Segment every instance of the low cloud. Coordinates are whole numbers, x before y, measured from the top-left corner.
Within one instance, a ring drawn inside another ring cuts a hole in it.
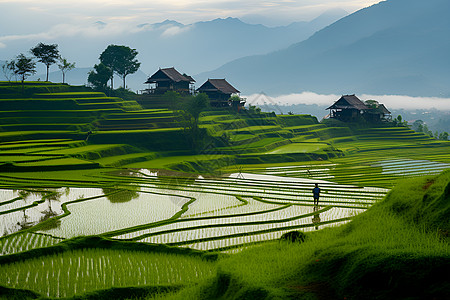
[[[265,94],[254,94],[247,96],[247,103],[253,105],[261,105],[265,104],[282,105],[307,104],[315,104],[323,106],[324,105],[330,105],[341,96],[331,94],[329,95],[323,95],[317,94],[310,92],[304,92],[300,94],[295,94],[283,95],[275,97],[271,97]]]
[[[426,97],[415,97],[396,95],[366,95],[364,94],[360,96],[362,99],[367,100],[372,99],[384,104],[388,107],[395,109],[407,109],[411,110],[420,109],[429,109],[433,108],[439,110],[446,111],[450,111],[450,98]]]
[[[385,105],[389,109],[403,109],[407,110],[430,109],[435,109],[443,111],[450,111],[450,98],[424,97],[416,97],[397,95],[377,95],[362,94],[356,96],[363,101],[368,100],[375,100]],[[283,95],[275,97],[271,97],[263,94],[255,94],[247,96],[247,103],[253,105],[259,105],[270,104],[284,106],[299,104],[305,104],[310,105],[315,104],[321,106],[330,106],[341,97],[341,95],[329,94],[326,95],[309,92],[305,92],[298,94]]]
[[[175,36],[179,34],[183,33],[189,30],[190,30],[191,27],[190,26],[182,27],[176,26],[172,26],[166,29],[165,29],[161,35],[163,37],[170,37]]]
[[[146,29],[144,29],[130,24],[117,23],[107,24],[98,22],[88,25],[60,24],[53,26],[47,31],[31,34],[21,34],[0,36],[0,48],[5,48],[9,42],[23,40],[48,40],[52,41],[59,38],[79,36],[90,38],[117,36],[123,34],[135,33]]]

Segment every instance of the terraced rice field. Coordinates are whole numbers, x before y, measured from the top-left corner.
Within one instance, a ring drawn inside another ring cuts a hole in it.
[[[115,175],[117,182],[120,178],[127,181],[127,186],[117,187],[117,189],[77,188],[37,190],[33,191],[14,191],[5,189],[0,191],[6,200],[1,203],[1,223],[3,232],[11,234],[1,240],[3,253],[13,253],[47,244],[29,238],[30,246],[19,242],[14,250],[12,239],[23,235],[17,230],[29,228],[26,234],[37,234],[48,243],[81,235],[100,235],[111,238],[187,247],[203,250],[223,250],[272,239],[277,239],[285,232],[295,229],[307,231],[342,224],[380,199],[387,193],[388,189],[336,184],[330,181],[287,178],[278,176],[243,173],[220,178],[183,178],[160,177],[146,170],[139,170],[127,176]],[[314,182],[319,182],[322,189],[322,194],[319,206],[314,206],[311,191]],[[44,223],[34,227],[39,221]]]
[[[219,142],[207,155],[191,156],[175,113],[166,108],[143,109],[136,101],[128,101],[79,88],[47,83],[26,83],[27,98],[13,93],[0,96],[0,273],[0,285],[11,288],[28,289],[48,297],[70,297],[112,287],[187,286],[216,273],[215,265],[206,258],[216,255],[206,252],[235,252],[255,244],[278,239],[283,234],[292,230],[313,231],[345,223],[384,197],[391,187],[401,178],[435,174],[450,168],[449,146],[406,128],[373,128],[354,131],[346,127],[329,127],[306,115],[242,114],[234,115],[221,111],[207,111],[200,117],[200,127]],[[161,170],[194,170],[204,164],[219,168],[226,164],[221,176],[171,174]],[[319,206],[313,204],[312,189],[317,182],[322,189]],[[0,89],[11,92],[5,82],[0,84]],[[78,241],[87,239],[80,249]],[[110,249],[106,242],[119,248]]]
[[[399,179],[417,176],[438,174],[444,170],[450,168],[450,154],[447,147],[441,147],[429,148],[425,151],[420,151],[412,147],[405,147],[404,149],[394,150],[382,150],[379,154],[371,152],[363,152],[349,156],[334,159],[324,162],[311,162],[292,164],[279,164],[276,166],[259,167],[245,166],[244,169],[252,173],[285,177],[317,179],[324,179],[343,184],[355,184],[361,186],[367,185],[383,187],[392,187]]]
[[[4,255],[26,251],[33,249],[51,246],[56,244],[62,241],[63,239],[41,234],[31,233],[24,233],[19,235],[14,235],[9,238],[4,239],[0,240],[0,244],[1,250],[0,255]]]
[[[304,231],[314,230],[347,222],[355,215],[362,212],[385,195],[396,181],[403,178],[438,173],[450,167],[450,156],[446,147],[433,147],[424,152],[411,147],[399,150],[385,150],[378,155],[371,152],[363,152],[350,156],[322,162],[290,163],[262,166],[242,166],[243,173],[235,173],[222,177],[183,177],[158,174],[158,170],[148,170],[144,169],[112,174],[104,178],[116,183],[114,188],[63,188],[0,190],[0,229],[5,237],[1,239],[2,253],[14,253],[47,245],[79,235],[100,235],[114,239],[170,245],[205,250],[215,250],[224,251],[278,238],[284,233],[296,229]],[[319,183],[322,190],[319,206],[314,206],[311,191],[314,183]],[[53,181],[43,179],[42,184]]]
[[[103,249],[79,249],[30,259],[10,264],[0,265],[0,271],[2,275],[0,279],[0,285],[16,288],[26,288],[50,297],[71,297],[93,291],[115,287],[139,287],[152,285],[157,286],[169,285],[192,284],[213,275],[215,268],[213,263],[200,258],[183,256],[174,254],[156,253]]]

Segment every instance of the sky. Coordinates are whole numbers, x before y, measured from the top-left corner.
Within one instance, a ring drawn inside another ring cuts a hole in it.
[[[189,24],[199,21],[208,21],[216,18],[237,17],[249,23],[259,23],[269,26],[286,25],[295,21],[308,21],[331,9],[343,9],[350,13],[381,1],[378,0],[254,0],[130,0],[12,0],[0,0],[0,47],[7,47],[7,41],[11,39],[27,38],[27,35],[45,34],[52,35],[59,34],[70,33],[78,27],[85,27],[99,21],[109,24],[116,24],[122,26],[161,22],[167,19],[175,20],[184,24]]]

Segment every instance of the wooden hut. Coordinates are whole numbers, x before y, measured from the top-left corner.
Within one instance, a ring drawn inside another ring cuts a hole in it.
[[[207,94],[210,100],[211,106],[216,107],[221,107],[236,106],[238,109],[245,105],[245,99],[239,98],[239,101],[231,101],[230,99],[232,95],[239,95],[240,91],[235,88],[229,83],[224,79],[208,79],[201,87],[197,89],[197,92]]]
[[[180,73],[173,67],[169,68],[160,69],[146,80],[145,84],[149,84],[149,88],[144,91],[145,93],[150,94],[155,94],[159,95],[163,94],[168,91],[174,91],[184,95],[187,94],[193,94],[195,89],[194,89],[193,85],[195,81],[192,77],[185,74]]]
[[[388,120],[391,118],[391,114],[383,104],[379,104],[375,101],[377,104],[373,107],[368,106],[357,97],[353,94],[354,95],[344,95],[331,106],[326,109],[330,111],[329,118],[334,118],[346,122],[356,122],[361,120],[365,120],[369,122],[379,122]]]
[[[327,108],[330,110],[330,118],[334,118],[343,121],[357,121],[368,108],[359,98],[354,95],[343,95],[340,99],[336,101],[333,105]]]

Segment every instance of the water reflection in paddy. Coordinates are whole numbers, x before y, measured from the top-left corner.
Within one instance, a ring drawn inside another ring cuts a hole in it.
[[[0,212],[29,205],[34,201],[45,200],[35,206],[19,211],[0,215],[0,225],[5,232],[10,233],[19,230],[27,224],[34,225],[46,216],[50,217],[63,214],[62,204],[66,203],[69,213],[48,228],[40,228],[39,232],[66,238],[82,235],[94,235],[128,228],[125,233],[109,234],[113,238],[134,238],[141,242],[178,243],[182,246],[190,245],[202,249],[208,245],[226,245],[231,246],[244,240],[257,241],[280,237],[283,232],[298,228],[305,231],[317,229],[342,223],[347,218],[359,213],[384,196],[388,190],[379,188],[362,187],[338,184],[325,180],[283,177],[272,175],[241,173],[229,174],[223,177],[194,175],[181,177],[179,173],[165,172],[154,170],[135,170],[113,174],[118,184],[116,188],[66,188],[46,190],[44,194],[32,193],[28,199],[10,201],[20,194],[11,190],[0,190],[3,200],[12,202],[0,206]],[[319,183],[323,191],[319,213],[314,214],[311,190],[315,182]],[[166,221],[158,227],[130,229],[138,225],[148,226],[161,221]],[[177,223],[170,223],[174,215],[179,218]],[[206,241],[189,243],[193,239]],[[139,237],[152,233],[152,237]],[[222,237],[230,242],[219,241]],[[218,239],[213,243],[207,239]],[[241,234],[247,237],[234,237]],[[53,196],[45,199],[52,192]]]

